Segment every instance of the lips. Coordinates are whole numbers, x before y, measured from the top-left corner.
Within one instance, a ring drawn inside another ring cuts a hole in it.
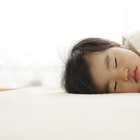
[[[137,68],[133,71],[133,75],[132,76],[136,83],[138,82],[139,76],[138,72],[138,68],[136,67]]]

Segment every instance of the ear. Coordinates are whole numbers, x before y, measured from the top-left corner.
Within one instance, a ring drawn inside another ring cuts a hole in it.
[[[120,44],[117,45],[113,47],[125,48],[124,47],[124,46]]]
[[[124,46],[120,44],[118,47],[123,48],[124,48]]]

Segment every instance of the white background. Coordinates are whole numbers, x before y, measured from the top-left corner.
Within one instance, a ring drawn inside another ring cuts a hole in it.
[[[79,40],[85,37],[103,37],[111,39],[116,41],[121,42],[121,35],[127,32],[139,29],[140,23],[139,13],[140,13],[138,1],[134,0],[123,0],[119,1],[111,0],[53,0],[1,0],[0,3],[0,63],[3,64],[32,65],[63,65],[63,61],[67,55],[67,52],[77,40]]]
[[[107,38],[121,43],[122,34],[132,31],[140,29],[140,20],[139,16],[140,10],[138,0],[123,0],[119,1],[113,0],[0,0],[0,64],[12,65],[27,66],[64,66],[67,55],[68,52],[77,41],[83,38],[90,37],[98,37]],[[53,85],[55,80],[55,75],[52,79],[52,83]],[[53,75],[57,73],[57,72],[48,71]]]

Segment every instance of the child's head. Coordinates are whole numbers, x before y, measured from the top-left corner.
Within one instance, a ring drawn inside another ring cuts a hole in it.
[[[119,44],[115,42],[109,40],[98,38],[89,38],[82,40],[75,45],[72,50],[67,60],[65,69],[64,74],[62,79],[62,83],[64,87],[68,93],[75,93],[88,94],[92,93],[96,94],[100,93],[119,92],[139,92],[140,90],[140,83],[133,78],[134,70],[138,69],[140,65],[140,57],[135,53],[129,50],[125,49]]]

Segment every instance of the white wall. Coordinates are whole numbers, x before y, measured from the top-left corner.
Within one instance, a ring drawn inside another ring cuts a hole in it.
[[[133,15],[128,10],[127,4],[127,0],[116,1],[110,0],[102,1],[104,0],[1,0],[0,3],[0,64],[33,65],[63,65],[61,58],[63,59],[67,56],[67,52],[77,40],[86,37],[94,36],[95,37],[103,37],[107,38],[112,39],[119,42],[121,41],[121,35],[126,32],[128,28],[132,28],[132,24],[139,26],[140,24],[133,22],[129,24],[126,22],[130,22],[130,18],[128,18],[129,14],[135,21],[137,18],[134,19]],[[133,3],[133,0],[129,6]]]
[[[126,4],[127,8],[127,13],[126,18],[127,16],[127,22],[126,20],[127,24],[127,27],[126,27],[129,32],[136,30],[140,30],[140,17],[139,19],[140,15],[139,17],[140,13],[139,2],[138,0],[127,0],[127,6]]]

